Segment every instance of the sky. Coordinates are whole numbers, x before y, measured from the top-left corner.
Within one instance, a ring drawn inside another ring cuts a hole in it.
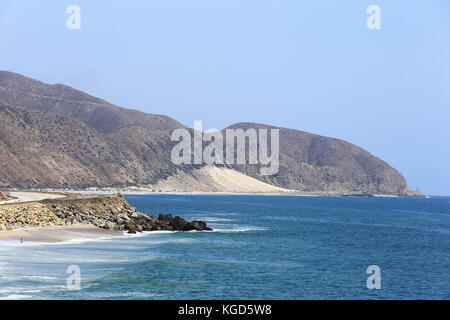
[[[162,1],[122,0],[97,1],[87,0],[0,0],[0,70],[12,71],[49,83],[63,83],[123,107],[170,116],[192,128],[194,120],[203,120],[203,128],[222,128],[241,121],[256,122],[296,129],[345,140],[362,147],[390,164],[404,175],[412,189],[433,195],[450,195],[450,0],[166,0]],[[71,5],[80,6],[81,29],[67,29],[67,8]],[[380,7],[381,29],[368,29],[366,22],[370,15],[366,11],[371,4]]]

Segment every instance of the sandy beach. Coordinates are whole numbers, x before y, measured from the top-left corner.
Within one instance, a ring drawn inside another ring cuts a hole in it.
[[[11,191],[10,196],[14,199],[5,201],[1,201],[0,204],[6,204],[19,203],[35,201],[40,201],[46,199],[54,199],[63,198],[67,196],[63,194],[54,193],[42,192],[17,191]]]
[[[25,242],[40,242],[53,243],[62,242],[70,240],[99,239],[98,238],[122,236],[123,232],[101,229],[89,224],[80,224],[80,225],[38,228],[20,228],[9,231],[0,231],[0,240],[22,241],[21,239]]]

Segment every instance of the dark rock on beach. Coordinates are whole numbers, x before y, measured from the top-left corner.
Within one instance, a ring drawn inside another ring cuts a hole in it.
[[[205,222],[201,221],[193,220],[195,221],[190,222],[178,216],[177,216],[173,218],[171,214],[163,215],[165,214],[160,214],[158,218],[159,222],[168,226],[174,230],[175,231],[194,231],[192,230],[201,231],[211,231],[212,229],[208,227],[207,226]]]

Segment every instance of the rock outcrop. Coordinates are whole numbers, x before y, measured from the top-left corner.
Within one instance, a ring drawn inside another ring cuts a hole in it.
[[[139,212],[132,206],[121,196],[98,196],[92,197],[44,200],[40,202],[26,203],[0,206],[0,230],[11,230],[20,227],[34,227],[67,226],[81,224],[91,224],[104,229],[119,231],[126,231],[129,233],[163,230],[170,231],[205,231],[212,230],[202,221],[195,221],[189,222],[177,216],[173,218],[171,214],[160,214],[158,218],[154,216],[150,216]]]

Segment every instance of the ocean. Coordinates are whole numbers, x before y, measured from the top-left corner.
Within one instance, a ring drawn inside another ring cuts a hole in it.
[[[140,211],[148,214],[171,213],[190,220],[198,219],[207,221],[213,232],[156,232],[117,238],[90,240],[75,240],[57,244],[23,243],[0,241],[0,299],[450,299],[450,197],[433,197],[429,199],[406,198],[310,197],[279,196],[206,195],[130,195],[125,198]],[[68,266],[78,266],[81,273],[80,290],[67,290]],[[380,289],[367,289],[367,267],[377,265],[380,271]]]

